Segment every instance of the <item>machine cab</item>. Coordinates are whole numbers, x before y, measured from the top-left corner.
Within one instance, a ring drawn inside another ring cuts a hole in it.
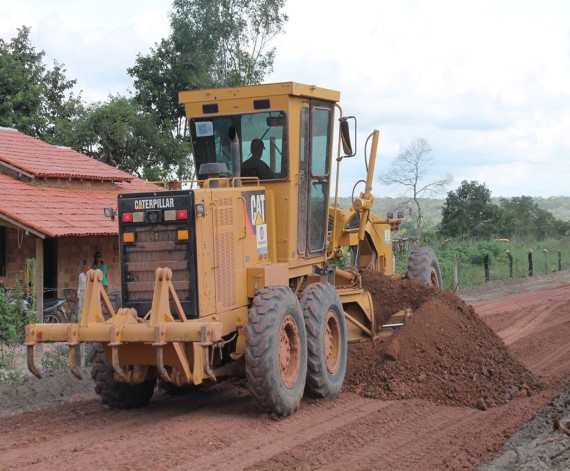
[[[274,203],[276,251],[276,261],[308,266],[324,259],[326,244],[332,146],[334,127],[334,108],[340,97],[340,92],[292,82],[241,87],[180,92],[179,101],[184,104],[190,127],[195,163],[199,179],[206,179],[210,175],[229,178],[233,186],[261,186],[271,193]],[[217,168],[216,174],[209,173],[211,168]]]

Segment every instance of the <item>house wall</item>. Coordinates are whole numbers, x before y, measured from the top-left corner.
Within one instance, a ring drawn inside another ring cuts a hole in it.
[[[93,236],[89,237],[71,237],[57,238],[55,242],[57,254],[57,298],[64,298],[63,289],[68,288],[77,289],[79,274],[85,269],[90,269],[93,262],[94,252],[100,251],[107,266],[107,274],[109,283],[108,292],[120,290],[120,262],[118,242],[117,236]],[[8,228],[6,232],[6,275],[3,279],[5,287],[14,287],[18,281],[23,286],[25,279],[26,259],[35,259],[36,237],[32,234],[25,235],[25,231],[12,228]],[[49,260],[49,254],[45,253],[45,259]]]
[[[118,241],[117,236],[94,236],[90,237],[66,237],[57,239],[58,261],[58,288],[60,292],[59,297],[63,297],[61,289],[70,288],[77,289],[78,279],[84,268],[90,269],[93,263],[93,257],[96,251],[100,251],[107,266],[108,292],[120,290],[120,265]]]
[[[36,236],[29,233],[27,235],[25,231],[20,229],[6,228],[6,273],[4,278],[4,286],[11,288],[15,287],[16,283],[24,284],[26,267],[25,259],[34,259],[35,255],[35,244]]]

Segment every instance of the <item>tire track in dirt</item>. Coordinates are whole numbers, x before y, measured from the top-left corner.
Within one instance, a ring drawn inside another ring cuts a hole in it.
[[[557,303],[544,305],[544,304],[528,309],[519,311],[518,315],[515,321],[508,326],[495,333],[508,345],[528,336],[549,328],[549,323],[552,318],[552,311],[558,310],[564,303]]]
[[[158,469],[188,469],[189,464],[197,469],[241,469],[270,458],[283,449],[294,448],[337,429],[342,429],[386,407],[389,403],[361,398],[354,395],[345,395],[336,402],[304,402],[301,411],[287,420],[272,420],[257,410],[249,397],[236,398],[233,393],[212,394],[208,400],[189,406],[180,397],[168,405],[158,404],[156,411],[152,408],[136,411],[102,411],[98,403],[79,404],[65,410],[49,409],[42,412],[41,417],[28,413],[5,420],[0,431],[7,438],[0,448],[3,461],[17,464],[9,469],[44,470],[79,469],[77,462],[89,462],[93,469],[116,469],[116,462],[125,462],[125,452],[130,449],[133,453],[124,469],[143,469],[151,463]],[[22,442],[20,433],[15,434],[22,426],[31,430],[26,440]],[[183,452],[185,442],[191,451],[190,456]],[[53,434],[54,429],[66,432]],[[212,421],[213,414],[221,419]],[[86,412],[79,415],[79,409]]]
[[[173,398],[162,398],[147,410],[119,411],[105,410],[96,401],[83,401],[60,408],[47,409],[38,414],[28,413],[4,419],[0,433],[5,439],[1,448],[2,462],[11,463],[10,469],[40,470],[83,469],[87,462],[92,469],[143,469],[152,464],[153,469],[246,469],[275,470],[297,468],[303,463],[302,469],[379,469],[403,470],[416,469],[437,469],[444,466],[450,455],[437,453],[441,449],[449,449],[450,439],[460,455],[469,449],[471,439],[460,439],[467,429],[477,430],[477,424],[485,414],[474,409],[437,406],[421,400],[401,401],[383,401],[368,399],[352,394],[342,394],[337,401],[304,401],[298,413],[287,419],[274,420],[258,412],[248,396],[230,391],[214,391],[208,396]],[[511,415],[512,404],[500,409],[502,415]],[[520,414],[521,424],[530,418]]]
[[[525,411],[524,402],[536,403],[534,407],[540,407],[549,400],[547,394],[497,408],[492,415],[472,409],[433,405],[421,400],[391,401],[386,407],[376,411],[346,427],[331,429],[329,433],[278,454],[266,461],[256,463],[247,470],[266,471],[296,469],[326,469],[330,470],[363,469],[369,470],[386,469],[393,471],[457,469],[470,469],[484,459],[490,459],[497,450],[496,442],[513,433],[532,416],[532,412]],[[480,422],[486,422],[491,431],[481,433]]]
[[[333,402],[319,402],[312,405],[303,404],[302,409],[289,419],[273,421],[261,429],[241,435],[229,445],[212,454],[193,460],[192,465],[199,469],[225,470],[230,469],[244,469],[248,467],[259,469],[259,463],[270,459],[277,453],[284,449],[295,449],[307,443],[311,443],[323,436],[329,436],[337,431],[347,428],[352,429],[355,423],[359,423],[365,417],[376,414],[388,407],[389,403],[365,399],[352,395],[346,395]],[[312,468],[321,463],[305,463]]]
[[[533,292],[522,293],[518,295],[474,304],[476,311],[484,321],[494,329],[497,334],[508,346],[512,354],[533,373],[542,377],[545,382],[561,377],[570,370],[569,344],[564,333],[570,332],[570,304],[568,300],[569,285],[566,284],[543,290],[539,293]]]
[[[355,394],[342,393],[337,401],[303,400],[301,408],[292,418],[276,420],[257,410],[243,382],[226,381],[207,388],[201,388],[187,396],[172,398],[158,392],[147,409],[116,411],[106,409],[95,399],[83,399],[60,406],[0,418],[0,470],[77,470],[94,469],[127,470],[245,469],[256,470],[350,469],[403,471],[416,470],[471,469],[492,459],[506,440],[524,425],[558,392],[554,388],[483,411],[462,407],[445,406],[424,400],[385,401],[365,398]],[[531,369],[559,379],[570,370],[570,345],[566,337],[570,324],[570,304],[562,304],[570,291],[569,284],[563,289],[522,295],[486,303],[482,317],[505,332],[507,322],[518,321],[527,334],[517,340],[510,336],[509,349]],[[526,327],[538,316],[543,323],[534,323],[534,330]],[[540,310],[550,304],[550,317]]]

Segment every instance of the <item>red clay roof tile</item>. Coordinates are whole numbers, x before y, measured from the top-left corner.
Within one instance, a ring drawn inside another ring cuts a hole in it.
[[[146,191],[162,191],[161,187],[149,184],[140,179],[69,149],[63,149],[47,144],[14,131],[0,128],[0,160],[38,177],[57,177],[26,182],[0,172],[0,219],[4,219],[49,237],[105,235],[113,235],[118,233],[117,220],[113,221],[104,216],[104,207],[116,207],[118,194]]]
[[[131,181],[134,177],[127,173],[65,147],[54,146],[9,128],[0,128],[0,161],[17,168],[36,177],[54,177],[80,179],[90,179],[102,181]]]

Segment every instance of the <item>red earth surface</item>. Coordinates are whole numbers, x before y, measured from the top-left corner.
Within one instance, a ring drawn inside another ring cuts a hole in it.
[[[288,419],[279,419],[256,410],[243,379],[229,380],[198,389],[187,395],[174,397],[157,390],[148,408],[133,410],[113,410],[103,407],[93,393],[89,378],[78,382],[67,371],[41,380],[29,378],[19,383],[0,385],[0,470],[103,469],[122,470],[155,469],[244,469],[267,470],[358,469],[419,470],[466,469],[570,469],[569,437],[552,430],[556,419],[566,425],[570,419],[569,375],[570,369],[570,274],[564,272],[545,277],[499,282],[460,294],[465,301],[453,294],[406,281],[399,283],[365,275],[365,283],[382,309],[375,314],[381,319],[402,308],[411,308],[414,314],[397,333],[387,340],[351,345],[344,389],[337,401],[303,400],[300,410]]]

